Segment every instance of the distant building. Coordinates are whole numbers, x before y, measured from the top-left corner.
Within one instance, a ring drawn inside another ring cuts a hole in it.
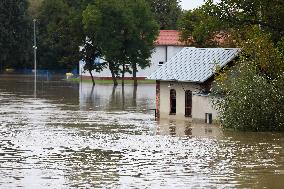
[[[221,68],[230,63],[235,58],[239,55],[240,49],[234,48],[230,48],[226,49],[222,48],[192,48],[186,47],[153,73],[147,78],[151,80],[156,80],[156,105],[157,117],[162,118],[171,118],[180,120],[189,119],[204,120],[210,124],[213,120],[217,118],[218,113],[212,106],[212,104],[209,98],[209,94],[212,82],[214,79],[214,71],[217,65]]]
[[[140,79],[144,79],[161,66],[177,53],[185,47],[185,44],[179,41],[179,32],[175,30],[160,30],[160,33],[157,40],[155,41],[156,46],[152,55],[150,59],[151,65],[147,68],[143,70],[139,68],[138,67],[137,78]],[[111,74],[109,69],[104,69],[101,73],[93,72],[93,74],[96,78],[105,79],[111,78]],[[80,60],[79,73],[80,75],[84,77],[88,77],[91,75],[86,71],[84,71],[84,62]],[[132,74],[126,73],[125,76],[127,78],[132,78]]]

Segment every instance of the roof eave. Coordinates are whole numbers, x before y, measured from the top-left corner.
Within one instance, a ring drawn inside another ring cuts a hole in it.
[[[152,80],[166,82],[179,82],[190,83],[194,83],[201,84],[205,82],[200,81],[196,81],[184,80],[186,81],[171,79],[166,79],[168,80],[160,79],[153,79],[145,78],[148,80]]]
[[[154,44],[157,46],[176,46],[185,47],[188,45],[184,44]]]

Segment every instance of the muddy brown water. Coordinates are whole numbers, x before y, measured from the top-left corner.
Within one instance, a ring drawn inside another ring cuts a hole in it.
[[[127,84],[124,89],[119,86],[115,89],[110,85],[98,85],[94,87],[87,83],[79,84],[66,82],[56,77],[51,79],[43,77],[38,79],[35,97],[33,78],[26,76],[0,76],[0,188],[109,188],[284,188],[284,133],[248,133],[223,131],[217,126],[178,121],[161,120],[157,122],[154,118],[154,113],[151,109],[155,108],[155,85],[141,85],[136,88]]]

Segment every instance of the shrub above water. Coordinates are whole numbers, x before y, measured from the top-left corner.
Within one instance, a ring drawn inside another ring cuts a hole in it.
[[[272,43],[268,34],[263,33],[253,27],[253,30],[248,31],[249,37],[241,46],[243,51],[241,57],[236,62],[235,66],[230,68],[229,71],[221,70],[217,76],[213,86],[212,95],[215,97],[213,101],[214,105],[219,111],[220,120],[224,128],[232,128],[237,130],[254,131],[284,131],[284,58],[281,46],[281,44],[277,46]]]

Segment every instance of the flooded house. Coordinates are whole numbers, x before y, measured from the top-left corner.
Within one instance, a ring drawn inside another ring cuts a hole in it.
[[[144,79],[161,66],[177,53],[182,50],[185,46],[185,43],[180,42],[179,39],[179,32],[176,30],[160,30],[159,36],[155,42],[155,48],[150,59],[150,66],[145,69],[138,68],[137,77],[139,79]],[[94,71],[93,70],[93,74],[96,78],[103,79],[110,79],[111,77],[111,73],[109,69],[104,69],[102,72],[98,73]],[[79,72],[80,76],[85,77],[90,77],[90,76],[89,72],[84,70],[84,65],[86,64],[82,61],[80,61],[79,66]],[[126,73],[125,72],[125,77],[128,78],[132,78],[132,74]],[[100,60],[97,60],[98,64]]]
[[[200,121],[204,121],[211,124],[213,120],[217,118],[218,112],[213,107],[211,100],[209,96],[211,85],[214,80],[214,72],[217,67],[222,68],[232,62],[237,57],[241,50],[237,48],[198,48],[186,47],[167,62],[152,73],[147,79],[156,80],[156,114],[157,118],[167,118],[181,120],[190,119]]]

